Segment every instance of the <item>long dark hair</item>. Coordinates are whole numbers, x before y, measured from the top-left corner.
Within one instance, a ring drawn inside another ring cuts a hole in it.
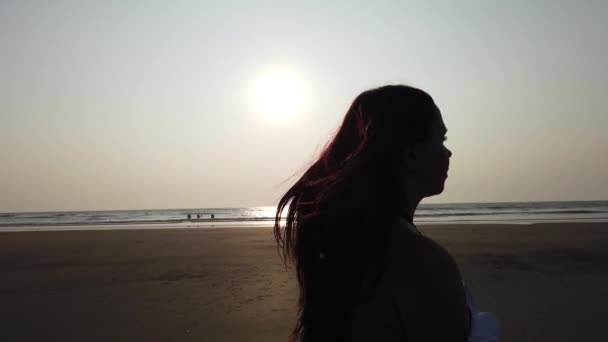
[[[400,185],[401,163],[404,145],[427,140],[435,107],[433,99],[422,90],[404,85],[389,85],[365,91],[357,96],[348,110],[341,125],[319,157],[279,201],[275,219],[274,234],[286,266],[291,260],[294,264],[300,288],[298,317],[290,341],[348,341],[348,321],[354,305],[369,296],[382,275],[389,221],[402,214],[406,200]],[[281,227],[282,212],[288,206],[285,226]]]

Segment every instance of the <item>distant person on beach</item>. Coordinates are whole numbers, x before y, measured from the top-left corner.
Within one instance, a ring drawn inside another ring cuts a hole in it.
[[[365,91],[356,97],[347,112],[340,127],[317,159],[279,201],[273,232],[285,264],[294,263],[300,290],[297,319],[290,341],[304,342],[321,341],[448,341],[498,341],[500,333],[497,318],[490,313],[478,311],[453,258],[444,248],[418,230],[413,220],[415,211],[421,199],[443,193],[452,153],[444,144],[447,130],[441,112],[430,95],[419,89],[403,85],[389,85]],[[281,221],[285,209],[286,221]]]
[[[211,214],[211,219],[214,219],[215,218],[214,214]]]
[[[197,214],[197,219],[200,219],[200,214]]]
[[[191,214],[187,214],[187,219],[190,220],[191,220]]]

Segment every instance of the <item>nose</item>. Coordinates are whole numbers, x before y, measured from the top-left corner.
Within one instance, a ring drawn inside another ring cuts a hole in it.
[[[451,150],[446,148],[448,153],[448,157],[451,157],[452,155],[452,151]]]

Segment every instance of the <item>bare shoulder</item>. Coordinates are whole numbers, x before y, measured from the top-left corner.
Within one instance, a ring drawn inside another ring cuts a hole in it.
[[[459,269],[455,261],[446,249],[428,237],[413,234],[405,229],[391,229],[386,274],[387,285],[402,317],[408,333],[409,340],[414,341],[424,340],[465,341],[468,336],[469,328],[469,317],[464,290]]]
[[[436,270],[442,270],[454,276],[453,272],[457,274],[460,279],[460,274],[456,263],[453,258],[445,248],[433,240],[425,236],[414,234],[404,229],[393,228],[390,233],[389,254],[389,263],[402,269],[407,268],[407,270],[413,272],[424,271],[428,271],[428,267],[432,267]],[[425,272],[424,276],[429,276],[433,274],[427,275]],[[436,275],[439,272],[431,272]]]

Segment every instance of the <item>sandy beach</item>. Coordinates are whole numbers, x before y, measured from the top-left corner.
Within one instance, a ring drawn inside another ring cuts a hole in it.
[[[169,229],[150,230],[19,232],[0,233],[0,341],[284,341],[293,326],[297,289],[293,274],[284,268],[278,256],[270,228]],[[501,322],[505,341],[594,341],[606,339],[605,320],[608,315],[608,223],[552,223],[528,225],[454,225],[420,226],[421,231],[447,248],[456,260],[481,309],[494,312]]]

